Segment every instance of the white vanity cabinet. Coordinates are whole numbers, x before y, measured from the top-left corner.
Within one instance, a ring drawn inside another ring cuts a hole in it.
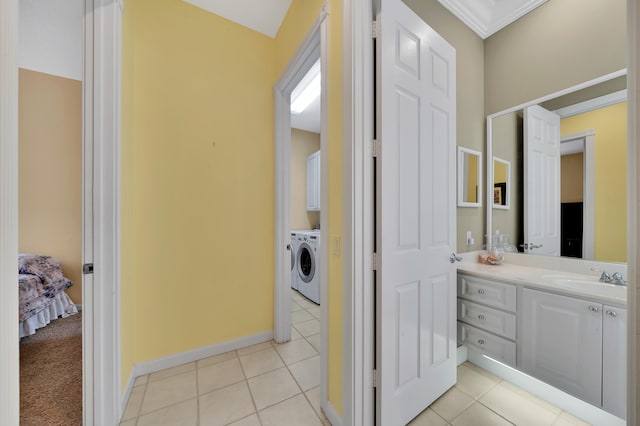
[[[516,366],[516,286],[509,284],[466,275],[458,274],[458,304],[457,308],[458,330],[458,342],[470,346],[495,359],[512,366]]]
[[[522,292],[522,324],[521,349],[518,367],[526,373],[597,406],[601,406],[602,390],[602,305],[580,299],[524,288]]]
[[[626,309],[605,305],[603,305],[603,339],[602,396],[602,405],[603,409],[623,419],[626,417],[626,400],[627,342],[626,326],[627,322],[627,313]]]
[[[320,151],[316,151],[307,158],[307,211],[320,211],[321,204],[320,201],[320,193],[321,195],[320,186]]]

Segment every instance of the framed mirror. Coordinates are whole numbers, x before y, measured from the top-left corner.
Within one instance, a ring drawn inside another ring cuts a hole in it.
[[[526,254],[572,257],[593,260],[626,262],[626,208],[611,208],[611,204],[626,206],[626,171],[627,159],[626,122],[626,70],[621,70],[501,112],[490,115],[487,119],[487,158],[492,160],[487,161],[487,229],[491,235],[497,230],[510,236],[510,242]],[[506,201],[510,207],[501,206],[494,190],[501,177],[504,162],[508,164],[510,189]]]
[[[510,175],[511,165],[510,161],[504,160],[494,156],[493,159],[493,209],[509,209],[510,207],[511,194]]]
[[[457,193],[458,207],[482,207],[482,153],[465,147],[458,147],[457,182]]]

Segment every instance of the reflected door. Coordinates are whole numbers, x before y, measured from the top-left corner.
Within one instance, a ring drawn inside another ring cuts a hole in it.
[[[524,244],[525,252],[540,255],[559,256],[561,236],[560,229],[560,117],[556,114],[536,105],[525,108],[524,113]]]
[[[380,32],[377,42],[377,101],[379,152],[377,159],[377,248],[379,262],[376,274],[377,312],[376,367],[380,378],[376,391],[376,424],[381,425],[405,425],[454,384],[456,379],[456,294],[455,265],[448,259],[455,247],[456,212],[455,157],[456,101],[455,80],[455,50],[400,0],[380,0],[377,20]]]

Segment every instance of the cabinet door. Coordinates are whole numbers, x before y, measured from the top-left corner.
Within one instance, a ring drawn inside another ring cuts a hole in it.
[[[320,151],[318,151],[307,158],[307,211],[320,211]]]
[[[523,292],[522,315],[523,322],[521,351],[518,363],[521,370],[545,382],[561,389],[596,406],[601,406],[602,364],[602,305],[587,301],[524,288]]]
[[[602,400],[602,405],[603,409],[621,418],[626,418],[627,398],[626,386],[627,356],[627,311],[622,308],[613,307],[605,305],[603,308],[603,380],[602,387],[603,391]]]

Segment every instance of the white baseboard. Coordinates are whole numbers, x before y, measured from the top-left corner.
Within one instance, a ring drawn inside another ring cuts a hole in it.
[[[339,415],[336,410],[333,406],[329,400],[327,403],[327,409],[325,413],[324,412],[325,416],[332,426],[343,426],[343,421],[342,416]]]
[[[558,407],[591,424],[598,425],[621,426],[625,425],[625,421],[611,414],[528,375],[520,371],[487,357],[471,348],[468,351],[468,360],[474,364],[550,403]]]
[[[122,396],[121,407],[119,419],[124,411],[136,378],[141,376],[206,358],[274,339],[273,338],[273,330],[263,332],[195,349],[179,353],[156,359],[135,364],[131,372]]]

